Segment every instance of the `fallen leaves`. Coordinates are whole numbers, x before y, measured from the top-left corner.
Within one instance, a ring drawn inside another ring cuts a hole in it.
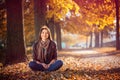
[[[110,56],[106,56],[92,57],[87,58],[81,57],[65,56],[59,57],[57,58],[63,60],[64,64],[63,67],[56,71],[52,72],[48,72],[32,71],[28,66],[28,62],[13,64],[14,65],[9,65],[5,67],[2,68],[0,72],[0,79],[3,80],[119,80],[120,78],[120,58],[119,56],[111,55]]]

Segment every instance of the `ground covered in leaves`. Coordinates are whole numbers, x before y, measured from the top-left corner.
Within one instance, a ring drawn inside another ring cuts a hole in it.
[[[19,63],[11,65],[9,65],[5,67],[1,68],[0,73],[0,80],[120,80],[120,51],[108,50],[110,52],[104,51],[105,49],[101,48],[103,49],[86,50],[77,51],[63,51],[59,52],[58,57],[58,59],[61,59],[64,63],[64,64],[61,69],[58,70],[53,72],[38,72],[40,71],[35,72],[31,70],[28,66],[28,62]],[[31,61],[31,54],[28,56],[30,56],[29,58]],[[94,51],[91,53],[90,55],[90,51]]]

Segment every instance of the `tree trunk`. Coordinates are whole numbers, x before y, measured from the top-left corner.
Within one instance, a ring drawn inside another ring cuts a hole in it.
[[[55,37],[54,32],[55,34],[54,22],[52,19],[50,19],[47,24],[51,32],[52,38],[54,40],[55,40],[54,35]]]
[[[99,32],[95,32],[95,47],[99,47]]]
[[[88,48],[88,36],[86,36],[86,47],[84,48]]]
[[[61,44],[61,28],[59,24],[60,23],[56,23],[55,27],[56,29],[56,38],[58,50],[61,50],[62,49]]]
[[[23,20],[23,1],[21,0],[11,0],[13,1],[9,0],[6,0],[7,12],[7,49],[6,60],[6,64],[16,63],[17,62],[21,62],[26,60],[26,57],[25,52],[26,54],[24,40]]]
[[[120,50],[120,46],[119,35],[119,0],[115,0],[116,8],[116,50]]]
[[[103,29],[101,32],[101,42],[100,47],[103,47]]]
[[[36,39],[38,39],[39,31],[40,28],[44,25],[46,25],[46,20],[45,19],[47,7],[46,6],[46,1],[48,0],[34,0],[34,14],[35,28],[35,35]]]
[[[92,34],[94,33],[90,32],[90,43],[89,47],[91,48],[92,47],[92,43],[93,35]]]

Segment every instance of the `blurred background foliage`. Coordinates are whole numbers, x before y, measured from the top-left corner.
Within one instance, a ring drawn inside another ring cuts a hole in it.
[[[54,19],[54,22],[59,22],[61,27],[62,37],[62,42],[66,43],[66,45],[70,46],[72,46],[68,44],[76,44],[78,42],[83,42],[81,39],[85,40],[86,42],[87,37],[90,38],[91,34],[93,34],[97,32],[99,33],[104,32],[103,38],[104,37],[109,37],[111,36],[110,32],[115,32],[115,4],[114,0],[80,0],[82,1],[76,0],[47,0],[47,8],[46,13],[47,13],[46,17],[46,21],[52,18]],[[32,45],[32,44],[35,40],[34,20],[34,0],[24,0],[24,25],[25,41],[27,46]],[[0,0],[0,6],[1,4],[0,11],[0,48],[5,47],[6,37],[6,24],[7,20],[6,19],[6,15],[5,0]],[[75,34],[77,36],[76,39],[77,39],[76,43],[75,42],[72,36],[75,38]],[[78,41],[80,40],[82,41]]]

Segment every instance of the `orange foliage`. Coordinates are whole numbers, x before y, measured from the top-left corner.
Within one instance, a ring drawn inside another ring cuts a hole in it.
[[[93,0],[84,0],[78,1],[80,0],[74,0],[80,7],[80,16],[75,16],[68,18],[65,22],[64,24],[64,22],[62,23],[63,29],[73,33],[73,32],[76,33],[80,33],[89,34],[89,32],[99,31],[104,30],[109,30],[109,29],[111,30],[115,28],[115,26],[113,22],[114,22],[115,18],[115,6],[114,1],[110,0],[106,0],[102,1],[101,0],[97,1]],[[107,29],[106,27],[107,25]]]

